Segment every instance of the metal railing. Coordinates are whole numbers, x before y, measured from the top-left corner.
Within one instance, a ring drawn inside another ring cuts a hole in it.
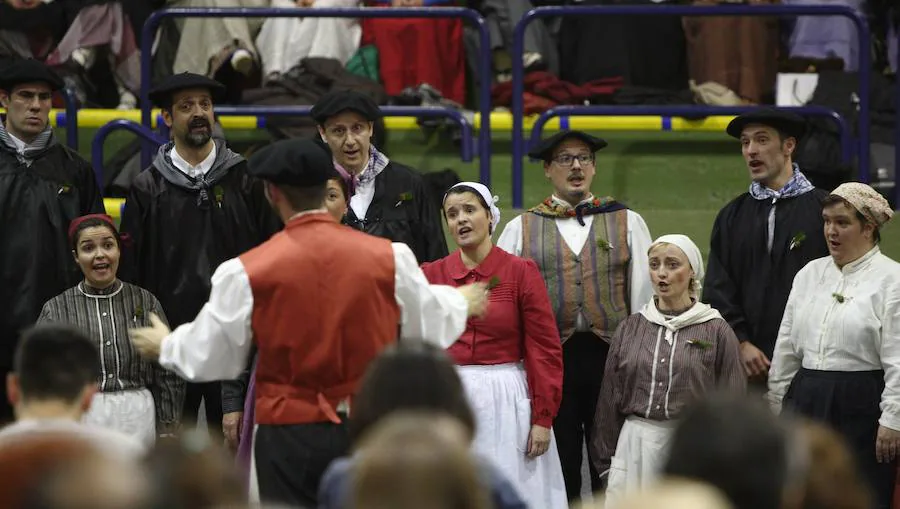
[[[686,6],[660,5],[623,5],[609,6],[605,5],[577,6],[551,6],[532,9],[518,22],[514,30],[512,54],[512,115],[513,119],[512,142],[513,147],[512,168],[512,203],[514,208],[523,208],[523,159],[525,152],[523,121],[524,107],[524,66],[522,56],[524,52],[524,37],[527,26],[536,19],[560,16],[594,16],[599,15],[620,16],[625,15],[688,16],[842,16],[850,18],[856,25],[859,42],[859,110],[857,130],[858,146],[857,150],[859,177],[862,182],[870,182],[869,152],[870,88],[871,56],[870,51],[870,30],[866,20],[850,8],[842,6],[806,5],[791,6],[785,5]],[[723,111],[721,107],[701,106],[692,106],[690,116],[716,115]],[[660,107],[655,114],[663,114],[664,108]],[[617,110],[618,114],[623,114],[627,109]]]
[[[169,17],[186,18],[224,18],[245,17],[250,18],[289,17],[344,18],[458,18],[470,21],[477,27],[480,36],[479,73],[480,77],[479,98],[480,121],[477,148],[480,166],[480,181],[490,186],[491,133],[490,129],[491,93],[491,64],[489,32],[484,18],[475,10],[459,7],[394,8],[363,7],[359,8],[200,8],[196,9],[178,8],[158,10],[151,15],[143,26],[141,45],[141,82],[140,99],[143,125],[148,128],[152,127],[151,108],[149,97],[151,74],[151,51],[156,32],[162,20]],[[394,107],[405,115],[432,115],[429,108]],[[149,166],[152,152],[150,142],[142,143],[141,163],[143,167]],[[235,111],[246,111],[246,107],[236,106]]]
[[[113,131],[120,130],[127,130],[139,136],[142,140],[157,147],[168,141],[150,128],[138,123],[128,120],[114,120],[100,127],[97,131],[92,141],[91,150],[92,163],[96,179],[102,195],[104,184],[104,144],[106,139]],[[150,165],[142,165],[142,169]]]

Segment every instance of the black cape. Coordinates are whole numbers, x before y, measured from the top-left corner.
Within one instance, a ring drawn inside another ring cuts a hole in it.
[[[810,261],[829,255],[823,233],[822,202],[829,194],[818,188],[797,197],[778,200],[776,204],[774,243],[770,254],[767,248],[768,216],[773,200],[756,200],[748,193],[739,196],[720,211],[713,226],[707,271],[704,283],[703,300],[718,310],[729,323],[740,340],[751,342],[771,359],[782,317],[796,273]],[[792,250],[789,246],[798,235],[806,238]]]
[[[84,277],[73,259],[72,249],[68,241],[68,226],[73,219],[86,214],[103,212],[102,199],[90,164],[73,151],[57,143],[35,159],[30,167],[26,167],[4,146],[0,145],[0,236],[3,240],[0,252],[0,267],[3,283],[0,287],[0,358],[0,367],[4,372],[11,368],[19,332],[35,323],[45,302],[73,286]]]
[[[247,175],[247,161],[242,161],[230,169],[226,175],[214,185],[208,201],[203,205],[198,203],[199,191],[172,185],[153,165],[134,178],[123,214],[121,231],[129,236],[130,245],[127,268],[121,277],[148,290],[158,298],[173,328],[193,320],[209,297],[212,274],[220,264],[243,253],[265,241],[282,226],[265,199],[262,182]]]
[[[433,203],[422,177],[409,167],[391,161],[375,179],[375,190],[373,200],[367,211],[365,220],[359,220],[350,207],[343,223],[372,235],[407,244],[415,255],[419,263],[434,261],[447,256],[448,251],[439,213],[439,205]]]

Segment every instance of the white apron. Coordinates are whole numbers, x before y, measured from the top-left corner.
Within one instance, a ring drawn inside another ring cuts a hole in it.
[[[621,499],[623,495],[639,490],[652,483],[657,479],[666,457],[670,438],[676,424],[675,420],[663,421],[651,420],[629,415],[620,432],[615,453],[611,460],[606,496],[607,503],[612,503]]]
[[[523,499],[534,509],[567,509],[568,505],[562,472],[554,435],[551,430],[551,439],[548,450],[538,458],[530,459],[525,455],[531,427],[531,406],[524,369],[520,363],[482,366],[456,366],[476,419],[476,436],[472,446],[479,456],[490,459],[505,477],[516,487]]]
[[[112,429],[139,440],[147,449],[151,449],[155,444],[157,435],[156,429],[155,405],[151,392],[145,388],[112,392],[99,392],[94,395],[90,408],[83,418],[83,422],[96,426]]]

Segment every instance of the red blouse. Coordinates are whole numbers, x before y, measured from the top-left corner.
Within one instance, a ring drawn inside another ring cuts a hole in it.
[[[421,266],[431,284],[442,284],[456,287],[475,282],[488,282],[496,276],[500,283],[491,290],[486,314],[481,318],[469,318],[464,334],[446,351],[458,365],[489,365],[518,362],[523,359],[531,399],[532,423],[549,428],[558,411],[562,395],[563,367],[561,342],[544,281],[534,261],[514,256],[495,246],[478,267],[469,270],[463,263],[459,249],[442,259]]]

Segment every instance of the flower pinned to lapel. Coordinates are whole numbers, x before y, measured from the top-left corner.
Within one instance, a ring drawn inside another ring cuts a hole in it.
[[[801,231],[794,235],[790,242],[789,249],[791,252],[795,249],[800,247],[806,239],[806,233]]]
[[[842,294],[834,292],[832,295],[838,303],[844,303],[846,299]]]
[[[611,244],[606,240],[601,238],[597,240],[596,244],[597,244],[598,248],[608,251],[614,249],[614,246]]]
[[[400,206],[403,202],[412,201],[413,199],[413,194],[410,192],[404,192],[404,193],[399,194],[397,203],[395,204],[395,208]]]
[[[687,341],[688,345],[704,350],[709,348],[713,345],[708,341],[697,339],[691,339]]]
[[[143,321],[144,315],[144,310],[142,306],[141,305],[137,305],[134,310],[133,321],[135,324],[139,321]]]
[[[496,276],[495,276],[490,279],[488,284],[487,287],[488,290],[491,290],[496,287],[500,285],[500,279]]]
[[[221,208],[223,203],[224,195],[224,189],[220,185],[216,185],[213,191],[215,201],[218,207]]]

